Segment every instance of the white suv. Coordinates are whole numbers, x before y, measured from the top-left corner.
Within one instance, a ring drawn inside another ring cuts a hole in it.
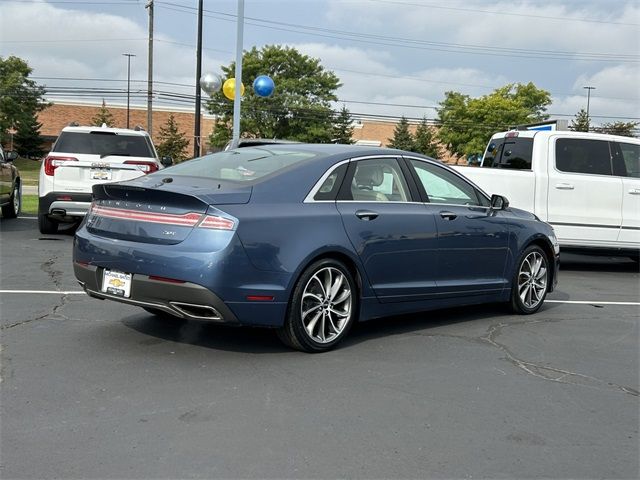
[[[39,197],[38,220],[40,232],[46,234],[56,233],[59,223],[73,223],[85,216],[91,204],[92,186],[97,184],[129,180],[163,168],[147,131],[109,128],[104,125],[101,127],[89,127],[73,126],[65,127],[42,164],[39,179]]]

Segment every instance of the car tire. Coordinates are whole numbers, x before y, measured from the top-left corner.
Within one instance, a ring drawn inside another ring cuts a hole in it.
[[[38,225],[40,233],[45,234],[56,234],[58,230],[58,223],[50,219],[47,214],[39,213],[38,216]]]
[[[16,218],[20,213],[22,204],[21,191],[20,185],[16,184],[13,191],[8,204],[2,207],[2,212],[3,218]]]
[[[329,351],[345,338],[357,317],[359,305],[357,287],[352,274],[342,262],[334,259],[322,259],[310,265],[301,275],[296,283],[283,327],[277,330],[278,337],[287,345],[295,349],[311,353]]]
[[[525,249],[518,259],[513,279],[510,305],[513,312],[520,314],[532,314],[539,310],[543,304],[549,288],[550,280],[550,273],[549,261],[546,253],[539,247],[535,245],[531,245]]]

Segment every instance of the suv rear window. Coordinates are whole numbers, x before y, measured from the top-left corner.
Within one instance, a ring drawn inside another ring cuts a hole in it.
[[[113,132],[66,132],[62,131],[53,148],[53,152],[73,153],[82,154],[94,154],[104,156],[110,155],[154,158],[155,156],[146,136],[140,135],[135,135],[117,134]]]
[[[482,167],[500,168],[522,170],[531,170],[532,160],[533,138],[509,137],[491,140],[488,146],[482,163]]]
[[[316,157],[316,153],[275,149],[267,147],[248,147],[239,149],[220,152],[184,162],[169,168],[172,176],[195,176],[219,180],[252,181],[284,169],[297,163]]]

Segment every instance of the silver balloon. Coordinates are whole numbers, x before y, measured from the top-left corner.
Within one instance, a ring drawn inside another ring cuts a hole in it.
[[[221,88],[222,84],[222,79],[220,75],[213,73],[207,73],[200,78],[200,86],[202,90],[206,93],[211,96]]]

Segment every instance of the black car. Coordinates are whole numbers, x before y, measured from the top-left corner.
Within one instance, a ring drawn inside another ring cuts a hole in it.
[[[4,151],[0,145],[0,206],[2,210],[2,216],[5,218],[15,218],[19,215],[21,208],[21,195],[22,195],[20,174],[18,168],[12,163],[18,156],[16,151]]]

